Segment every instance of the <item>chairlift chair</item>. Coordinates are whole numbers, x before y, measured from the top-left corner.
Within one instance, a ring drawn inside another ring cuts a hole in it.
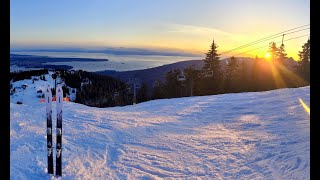
[[[154,81],[153,86],[154,87],[159,87],[160,84],[159,81]]]
[[[180,81],[185,81],[186,79],[185,75],[183,74],[181,74],[177,76],[177,80]]]
[[[210,70],[206,72],[204,77],[213,77],[213,72],[214,71]]]
[[[209,77],[213,77],[213,71],[211,69],[211,65],[209,62],[209,67],[205,69],[201,70],[203,71],[197,76],[201,77],[205,77],[205,78]]]

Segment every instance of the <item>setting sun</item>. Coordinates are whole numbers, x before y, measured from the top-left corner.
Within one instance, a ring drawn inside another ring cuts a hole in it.
[[[265,56],[266,59],[269,60],[270,60],[270,56],[271,57],[269,53],[266,53]]]

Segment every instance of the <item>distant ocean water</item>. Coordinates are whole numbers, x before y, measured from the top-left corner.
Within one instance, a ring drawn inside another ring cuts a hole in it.
[[[46,64],[59,65],[69,65],[74,67],[72,68],[76,70],[80,69],[93,72],[95,71],[112,70],[121,71],[136,70],[150,68],[173,63],[181,61],[192,60],[199,60],[204,57],[198,56],[171,56],[149,55],[116,55],[101,53],[95,53],[73,52],[30,52],[26,51],[26,52],[21,51],[17,52],[12,51],[11,53],[17,54],[28,55],[46,56],[53,57],[64,57],[83,58],[106,59],[110,61],[96,62],[91,61],[87,62],[75,62],[77,61],[69,62],[51,62]]]

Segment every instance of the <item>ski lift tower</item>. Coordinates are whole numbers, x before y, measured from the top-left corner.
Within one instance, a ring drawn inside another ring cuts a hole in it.
[[[129,79],[128,83],[133,85],[133,105],[137,104],[136,103],[136,93],[137,95],[136,89],[140,88],[141,86],[141,80],[140,80],[136,78],[132,79]]]
[[[177,77],[177,81],[180,81],[181,82],[181,86],[184,86],[183,83],[184,82],[186,81],[186,77],[182,71],[181,74],[180,73]],[[182,88],[180,88],[180,97],[182,94]]]
[[[133,83],[134,96],[133,103],[134,104],[136,104],[136,89],[141,87],[140,83],[141,85],[141,82],[137,79],[135,79]]]

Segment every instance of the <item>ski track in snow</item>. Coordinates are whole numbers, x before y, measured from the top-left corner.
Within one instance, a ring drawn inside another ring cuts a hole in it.
[[[63,179],[215,179],[310,179],[310,115],[305,112],[298,99],[301,98],[309,107],[310,101],[310,87],[247,93],[155,100],[139,104],[122,107],[102,108],[95,108],[70,102],[63,102],[63,114],[62,167]],[[29,85],[24,92],[24,97],[20,91],[11,99],[10,108],[10,152],[10,167],[11,179],[62,179],[47,174],[46,124],[45,117],[45,104],[40,102],[35,93],[53,80],[46,81],[36,81],[34,85],[28,80],[15,82],[14,87],[25,83]],[[53,111],[53,143],[55,148],[56,136],[56,107],[54,102],[52,107]],[[16,100],[23,98],[24,105],[15,104]],[[54,158],[56,153],[54,148]]]

